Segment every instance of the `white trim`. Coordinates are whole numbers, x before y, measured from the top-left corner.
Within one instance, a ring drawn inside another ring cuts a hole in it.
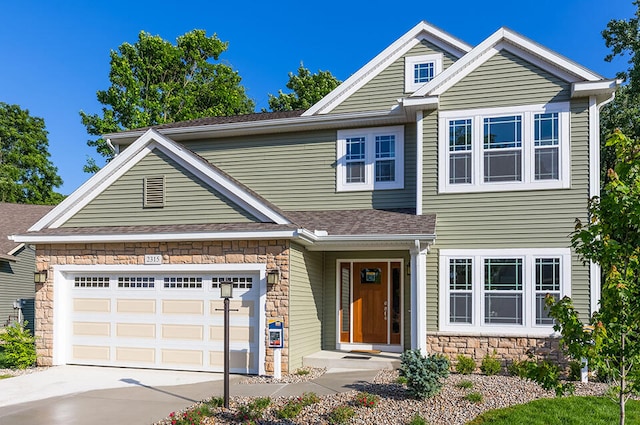
[[[12,256],[19,250],[26,245],[24,244],[26,243],[20,243],[20,244],[8,252],[7,255],[11,255]],[[11,236],[7,237],[10,239],[11,239]]]
[[[487,108],[447,111],[439,113],[438,156],[438,187],[439,193],[463,193],[555,189],[566,189],[571,187],[570,173],[571,167],[570,142],[570,104],[566,102],[509,107]],[[522,115],[522,181],[510,182],[484,182],[484,174],[483,119],[489,117],[504,116],[507,115]],[[534,180],[534,174],[534,115],[540,113],[549,113],[556,111],[559,115],[559,178],[555,180]],[[468,184],[454,184],[450,182],[448,121],[455,119],[472,119],[472,125],[472,182]]]
[[[593,82],[576,82],[572,84],[571,93],[572,98],[579,97],[592,96],[606,94],[611,94],[616,91],[620,84],[624,81],[616,78],[611,80],[605,80]]]
[[[401,189],[404,188],[404,126],[390,126],[388,127],[378,127],[357,129],[341,130],[337,132],[336,160],[337,164],[336,169],[336,192]],[[375,179],[375,136],[392,135],[395,137],[394,151],[395,149],[395,172],[394,181],[388,182],[376,182]],[[353,137],[365,137],[365,156],[364,160],[365,166],[365,182],[361,183],[346,183],[346,139]]]
[[[588,81],[599,81],[603,79],[601,76],[558,54],[507,28],[502,27],[482,42],[444,71],[436,78],[415,92],[412,96],[416,97],[441,94],[481,65],[502,49],[506,49],[534,63],[544,70],[569,82]]]
[[[339,86],[302,114],[302,116],[309,116],[319,114],[327,114],[394,62],[421,41],[426,40],[457,57],[461,57],[471,50],[470,46],[439,29],[423,21],[418,24],[393,43],[356,72]]]
[[[424,160],[423,155],[424,146],[423,138],[424,126],[423,111],[417,111],[416,114],[416,215],[422,215],[423,211],[423,164]]]
[[[427,354],[427,312],[426,305],[427,301],[426,284],[427,275],[426,256],[429,248],[423,246],[417,239],[411,252],[411,348],[420,350],[422,354]]]
[[[513,334],[549,336],[554,334],[553,325],[535,325],[535,258],[556,257],[561,258],[561,282],[560,297],[571,296],[571,269],[572,263],[571,252],[570,248],[517,248],[513,249],[440,249],[439,254],[439,331],[473,335],[477,334],[496,335]],[[484,258],[521,258],[523,262],[523,325],[497,325],[483,324],[484,302],[482,295],[482,284],[483,262]],[[473,319],[472,324],[455,324],[449,323],[449,260],[456,258],[473,258],[473,264]]]
[[[405,56],[405,90],[404,88],[405,93],[412,93],[419,89],[420,87],[429,82],[415,82],[414,73],[416,65],[432,63],[433,65],[433,77],[432,79],[442,72],[443,66],[443,53],[435,53],[437,54],[432,54],[413,56]]]
[[[29,232],[41,230],[45,227],[54,228],[60,227],[74,215],[112,184],[155,148],[162,151],[191,172],[257,218],[266,221],[272,221],[279,224],[289,224],[287,219],[244,190],[242,187],[189,151],[178,145],[170,139],[152,129],[147,131],[122,153],[116,157],[72,194],[30,228]]]
[[[241,264],[173,264],[151,265],[52,265],[54,278],[53,282],[54,292],[54,298],[53,315],[54,319],[53,330],[53,365],[63,365],[67,357],[66,349],[69,336],[70,304],[69,306],[71,286],[66,284],[67,280],[64,274],[83,272],[92,273],[101,272],[105,273],[128,272],[162,273],[183,272],[238,272],[255,273],[259,275],[259,298],[257,303],[258,315],[257,325],[260,330],[266,329],[266,263],[243,263]],[[258,349],[257,357],[259,375],[265,375],[266,344],[264,332],[259,332]]]

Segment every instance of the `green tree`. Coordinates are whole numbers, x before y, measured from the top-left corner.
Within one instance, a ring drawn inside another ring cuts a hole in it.
[[[294,92],[290,93],[285,93],[280,89],[277,97],[269,93],[269,108],[273,111],[286,111],[303,109],[307,109],[320,100],[339,85],[341,81],[337,79],[328,71],[323,71],[319,70],[317,74],[313,74],[301,63],[298,69],[298,74],[289,73],[289,80],[286,87]]]
[[[0,202],[7,202],[33,204],[57,204],[63,199],[62,195],[55,192],[54,188],[61,186],[63,182],[57,173],[57,169],[49,159],[47,132],[43,118],[31,116],[28,110],[22,109],[17,105],[11,105],[0,102]]]
[[[632,394],[640,389],[640,143],[616,131],[607,141],[607,145],[614,149],[616,156],[615,169],[610,169],[600,197],[595,197],[589,201],[590,220],[587,224],[577,220],[575,230],[572,235],[572,245],[584,262],[591,261],[600,265],[604,274],[599,310],[593,313],[589,326],[583,327],[569,297],[554,303],[552,296],[547,298],[547,303],[550,307],[550,314],[556,321],[555,329],[561,331],[566,352],[575,359],[586,358],[591,368],[614,382],[620,410],[620,425],[625,423],[625,403]]]
[[[176,46],[158,36],[153,36],[143,31],[139,35],[136,44],[124,43],[119,46],[118,51],[110,51],[110,85],[109,89],[97,91],[97,99],[103,106],[101,115],[79,112],[89,134],[98,136],[113,132],[211,116],[223,116],[243,114],[253,112],[255,106],[253,101],[247,97],[239,74],[226,64],[216,62],[229,45],[221,41],[216,34],[207,38],[205,30],[194,30],[178,37]],[[109,160],[113,154],[104,139],[88,140],[88,145],[96,148],[98,153]],[[95,172],[98,168],[91,158],[85,166],[85,172]]]
[[[629,55],[629,68],[625,71],[618,73],[618,78],[626,79],[629,83],[631,95],[640,95],[640,0],[635,0],[631,3],[637,7],[633,17],[626,20],[622,19],[618,20],[614,19],[608,22],[607,27],[602,33],[606,46],[613,51],[605,57],[606,61],[610,62],[615,58],[619,56]]]

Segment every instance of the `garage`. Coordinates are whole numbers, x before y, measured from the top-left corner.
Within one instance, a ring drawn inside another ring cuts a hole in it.
[[[196,270],[192,264],[178,267],[104,267],[60,266],[56,272],[56,306],[66,312],[66,317],[57,316],[54,327],[55,355],[58,364],[73,364],[201,371],[223,371],[223,301],[220,297],[220,282],[233,281],[233,297],[230,302],[231,311],[230,318],[230,372],[256,374],[263,373],[264,355],[264,303],[263,266],[242,264],[228,270]]]

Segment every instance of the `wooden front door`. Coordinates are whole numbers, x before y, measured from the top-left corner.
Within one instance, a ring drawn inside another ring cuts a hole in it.
[[[388,343],[388,282],[388,262],[383,262],[353,263],[353,343]]]

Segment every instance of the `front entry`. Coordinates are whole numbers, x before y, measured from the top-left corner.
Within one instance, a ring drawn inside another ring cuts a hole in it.
[[[340,343],[352,344],[356,345],[363,344],[368,346],[397,345],[401,344],[402,314],[402,308],[401,261],[374,261],[358,262],[345,261],[339,263],[340,271],[339,294]]]

